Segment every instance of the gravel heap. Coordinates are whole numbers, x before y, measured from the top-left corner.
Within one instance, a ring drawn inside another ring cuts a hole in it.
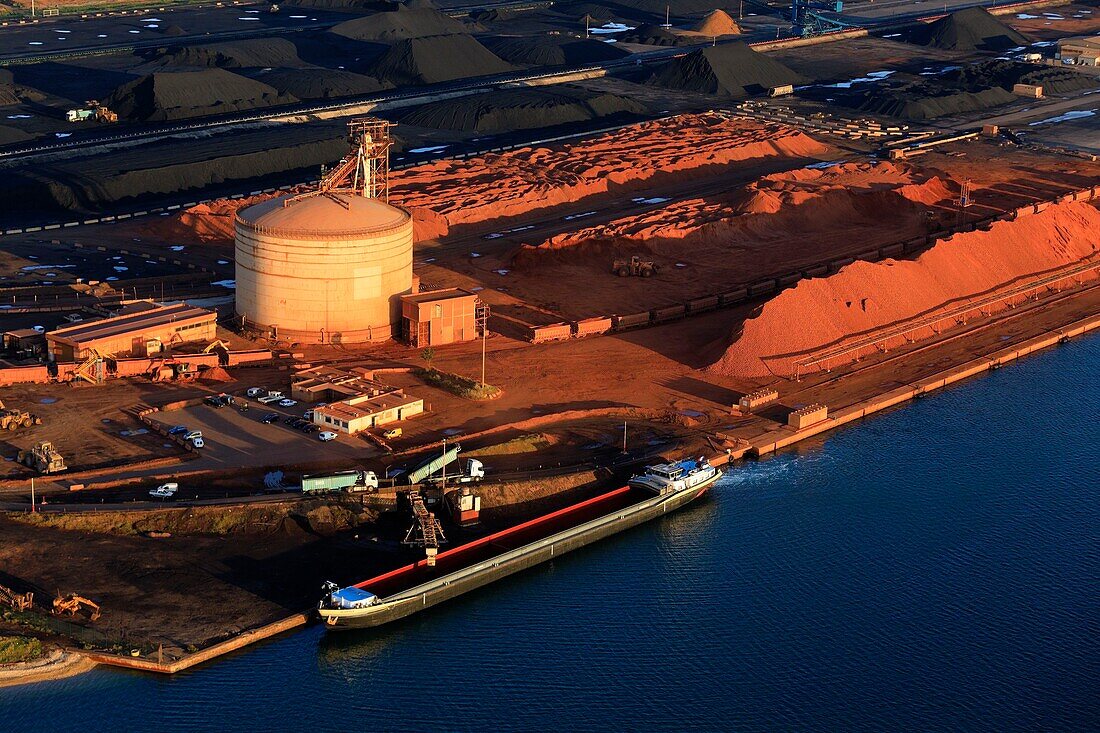
[[[106,105],[124,119],[139,121],[160,121],[221,114],[291,103],[298,101],[294,96],[281,94],[271,86],[221,69],[207,69],[199,71],[159,72],[147,75],[118,87],[106,100]]]
[[[806,81],[803,77],[772,58],[755,51],[746,44],[738,42],[705,48],[666,63],[658,69],[650,80],[651,84],[681,90],[725,95],[737,98],[741,98],[766,92],[769,88],[789,84],[800,84]]]
[[[514,70],[513,66],[500,59],[469,35],[455,34],[406,39],[395,44],[365,70],[370,75],[395,85],[439,83],[456,79],[504,73]]]
[[[736,21],[727,13],[720,8],[711,12],[690,29],[696,32],[709,36],[738,35],[742,32]]]

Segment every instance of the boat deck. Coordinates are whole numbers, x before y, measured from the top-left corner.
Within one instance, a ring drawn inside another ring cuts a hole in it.
[[[429,567],[425,559],[402,567],[354,585],[383,599],[430,581],[534,542],[653,497],[651,491],[625,486],[593,498],[437,554],[435,567]]]

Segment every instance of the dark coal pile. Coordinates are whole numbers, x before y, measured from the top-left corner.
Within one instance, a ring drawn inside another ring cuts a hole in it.
[[[395,85],[439,83],[456,79],[505,73],[515,68],[493,54],[469,35],[457,34],[408,39],[396,43],[377,60],[365,69],[367,74]]]
[[[727,7],[738,8],[736,3],[723,4],[714,0],[614,0],[615,4],[664,18],[666,13],[666,6],[670,11],[672,16],[694,15],[710,12],[719,7]]]
[[[557,87],[504,91],[435,102],[414,109],[400,118],[400,123],[428,128],[487,133],[544,127],[591,120],[621,114],[644,114],[646,110],[644,106],[633,100],[617,95],[590,91],[582,88],[565,85]]]
[[[328,99],[366,95],[391,87],[376,79],[347,71],[323,69],[275,69],[256,74],[253,78],[272,87],[280,93],[289,95],[301,100]]]
[[[298,100],[292,96],[283,94],[267,85],[221,69],[207,69],[200,71],[174,72],[157,72],[125,84],[114,91],[107,99],[107,105],[125,119],[139,121],[161,121],[222,114],[292,103]]]
[[[983,8],[968,8],[948,15],[930,24],[915,29],[909,33],[906,39],[912,43],[948,50],[955,50],[968,52],[979,51],[999,51],[1025,45],[1031,42],[1024,36],[1003,23]]]
[[[778,61],[755,51],[744,43],[734,43],[701,49],[681,58],[672,60],[661,66],[651,78],[649,83],[668,88],[713,94],[720,94],[740,98],[765,93],[769,88],[790,84],[803,84],[807,80]]]
[[[919,81],[853,92],[851,96],[841,100],[843,104],[868,112],[912,121],[927,120],[949,115],[967,113],[994,107],[1015,101],[1017,97],[1010,92],[998,86],[983,88],[969,89],[932,82]]]
[[[697,39],[688,38],[656,25],[643,25],[615,37],[622,42],[667,47],[696,43]]]
[[[510,63],[522,65],[541,66],[574,65],[616,60],[631,54],[615,45],[592,39],[581,39],[565,37],[543,36],[535,38],[504,37],[492,39],[486,42],[487,48],[499,57]]]
[[[11,71],[6,69],[0,68],[0,106],[16,104],[20,101],[16,92],[14,81],[14,77]]]
[[[240,181],[248,181],[257,187],[299,181],[316,174],[322,164],[331,165],[347,152],[346,128],[342,121],[296,126],[291,141],[286,133],[274,134],[268,128],[210,137],[202,146],[183,149],[169,141],[158,141],[138,148],[122,150],[111,156],[79,157],[12,171],[0,179],[0,196],[21,202],[26,211],[55,212],[62,210],[85,212],[110,210],[112,206],[137,202],[162,196],[205,190],[226,191]],[[5,212],[0,210],[0,223],[6,223]]]
[[[8,126],[0,125],[0,146],[10,145],[27,141],[32,139],[32,136],[19,129]]]
[[[304,62],[298,57],[295,45],[288,40],[277,38],[265,38],[189,46],[179,46],[166,49],[158,49],[152,56],[152,61],[160,65],[169,66],[202,67],[211,68],[286,67],[301,66]]]
[[[389,41],[452,34],[460,34],[467,31],[467,27],[460,21],[431,8],[409,9],[400,5],[397,9],[347,21],[332,28],[330,33],[350,39],[364,41]]]
[[[392,9],[397,4],[386,0],[286,0],[283,4],[289,7],[313,8],[339,11],[360,12],[380,12]]]
[[[513,11],[506,9],[480,9],[471,11],[468,15],[471,22],[478,23],[482,23],[497,22],[514,18],[521,11]]]
[[[1095,87],[1100,80],[1095,77],[1068,69],[1002,60],[991,60],[981,63],[968,65],[945,75],[946,80],[966,86],[999,86],[1011,91],[1015,84],[1039,85],[1043,87],[1045,94],[1064,94]]]
[[[624,17],[621,12],[600,4],[591,2],[555,3],[551,8],[552,12],[561,13],[579,22],[583,27],[584,19],[587,15],[591,22],[600,23]]]

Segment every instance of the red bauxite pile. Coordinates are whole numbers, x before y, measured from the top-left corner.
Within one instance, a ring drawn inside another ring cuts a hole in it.
[[[1097,255],[1096,232],[1100,230],[1100,211],[1090,203],[1072,202],[1052,206],[1038,214],[993,224],[989,230],[958,234],[939,242],[914,261],[857,262],[828,277],[803,280],[765,304],[757,317],[747,320],[722,357],[707,369],[713,373],[743,378],[789,377],[797,360],[825,348],[843,345],[887,326],[953,308]]]

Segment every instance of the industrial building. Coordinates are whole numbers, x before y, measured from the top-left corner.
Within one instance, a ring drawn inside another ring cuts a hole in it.
[[[54,330],[46,335],[50,360],[60,362],[82,361],[96,352],[104,356],[128,356],[143,357],[158,354],[175,345],[196,342],[209,342],[216,339],[217,316],[215,312],[183,303],[179,303],[114,317],[79,323]]]
[[[321,365],[300,370],[291,376],[291,397],[296,400],[308,403],[330,403],[364,395],[375,396],[395,391],[394,387],[372,380],[370,371],[361,367],[346,369]]]
[[[2,336],[3,344],[3,349],[5,353],[16,358],[25,358],[40,357],[46,352],[46,341],[45,334],[40,330],[30,328],[26,329],[20,329],[4,332]]]
[[[451,288],[401,296],[402,315],[401,338],[414,347],[434,346],[473,340],[478,337],[478,309],[480,305],[477,294],[457,288]]]
[[[1068,64],[1086,66],[1097,66],[1100,58],[1100,36],[1081,36],[1061,39],[1058,43],[1058,56],[1063,64]]]
[[[313,409],[313,422],[329,429],[337,430],[353,435],[369,429],[400,421],[424,412],[424,399],[405,395],[400,389],[390,393],[377,396],[364,395]]]
[[[391,142],[386,121],[365,117],[349,124],[353,151],[323,178],[315,191],[266,201],[240,211],[235,219],[236,311],[244,327],[278,340],[303,343],[359,343],[389,340],[398,330],[401,317],[400,296],[413,292],[413,221],[408,212],[388,204],[388,153]]]

